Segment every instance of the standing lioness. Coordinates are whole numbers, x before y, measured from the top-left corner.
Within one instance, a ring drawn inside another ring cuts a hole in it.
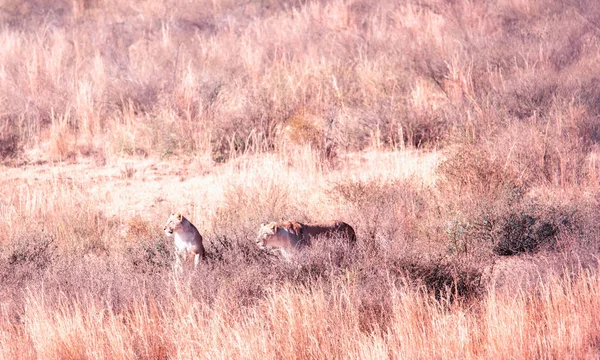
[[[345,238],[352,244],[356,242],[356,237],[354,229],[346,223],[341,221],[331,221],[322,223],[308,224],[304,224],[293,221],[278,223],[274,222],[262,224],[256,241],[257,246],[262,249],[266,249],[270,248],[279,249],[285,257],[289,257],[291,251],[307,246],[310,246],[312,241],[316,237],[325,237],[329,238],[336,237],[341,237]]]
[[[180,267],[181,257],[186,257],[190,254],[194,254],[194,267],[196,267],[199,261],[200,257],[205,258],[205,250],[202,243],[202,237],[196,227],[178,212],[177,214],[171,213],[164,228],[165,233],[169,236],[173,236],[176,250],[176,264],[179,269]]]

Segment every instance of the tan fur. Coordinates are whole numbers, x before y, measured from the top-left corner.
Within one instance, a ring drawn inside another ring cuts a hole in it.
[[[346,238],[351,243],[356,243],[356,238],[355,231],[351,226],[344,222],[338,221],[332,221],[320,223],[308,224],[304,224],[293,221],[278,223],[274,222],[262,224],[256,241],[258,247],[262,249],[278,249],[287,257],[291,251],[300,249],[306,246],[310,246],[313,240],[317,237],[324,237],[328,238],[337,236]]]
[[[200,258],[205,258],[205,250],[202,241],[202,237],[196,227],[179,212],[170,215],[164,228],[166,235],[174,237],[174,243],[176,250],[176,265],[181,269],[181,258],[185,258],[192,254],[194,255],[194,267],[196,267]]]

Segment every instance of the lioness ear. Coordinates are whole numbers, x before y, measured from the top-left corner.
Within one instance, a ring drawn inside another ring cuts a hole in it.
[[[302,233],[302,224],[299,223],[295,221],[294,221],[289,225],[291,225],[291,229],[298,235],[301,235]]]
[[[182,216],[181,212],[179,212],[175,215],[177,216],[177,220],[180,221],[182,220]]]

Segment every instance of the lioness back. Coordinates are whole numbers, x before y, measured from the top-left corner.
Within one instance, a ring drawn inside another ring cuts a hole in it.
[[[301,224],[302,233],[305,240],[310,244],[311,238],[319,236],[328,237],[328,238],[337,236],[345,238],[352,244],[356,243],[356,235],[354,229],[348,224],[342,221],[331,221],[327,222],[310,224]]]

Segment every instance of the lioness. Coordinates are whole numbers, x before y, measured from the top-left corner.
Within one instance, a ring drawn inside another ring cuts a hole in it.
[[[175,214],[171,213],[164,228],[165,233],[169,236],[173,236],[176,249],[176,264],[179,269],[180,267],[181,257],[185,257],[190,254],[194,254],[194,267],[195,269],[199,261],[200,257],[205,258],[205,250],[202,243],[202,237],[196,227],[179,212]]]
[[[293,221],[279,223],[273,222],[261,224],[256,242],[257,246],[262,249],[278,249],[286,258],[290,258],[291,252],[306,246],[310,246],[314,237],[325,237],[329,238],[337,236],[346,238],[352,244],[356,242],[356,237],[354,229],[347,223],[340,221],[331,221],[322,223],[310,224],[304,224]]]

